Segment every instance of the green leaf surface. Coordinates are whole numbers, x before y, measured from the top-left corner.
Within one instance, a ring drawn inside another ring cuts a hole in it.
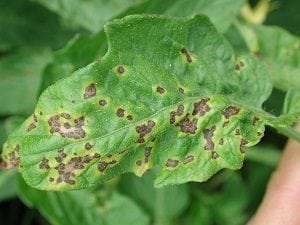
[[[42,71],[47,64],[51,59],[51,52],[47,49],[26,49],[14,54],[12,54],[0,60],[0,101],[1,105],[0,110],[0,115],[29,115],[33,110],[37,100],[37,95],[40,84]]]
[[[174,224],[176,220],[187,208],[190,202],[189,191],[188,187],[185,183],[184,185],[169,186],[158,189],[153,187],[153,181],[155,177],[155,173],[151,171],[141,178],[139,178],[131,174],[128,174],[121,176],[120,187],[121,192],[127,195],[141,206],[153,219],[153,224],[159,225],[160,224],[165,225],[170,224]]]
[[[135,203],[128,198],[116,192],[89,190],[66,192],[51,192],[39,191],[30,187],[21,179],[19,181],[19,194],[22,200],[30,207],[34,207],[53,225],[94,225],[95,223],[98,225],[114,225],[119,224],[121,220],[123,225],[149,225],[149,218]]]
[[[26,182],[37,188],[52,190],[62,190],[88,187],[122,173],[131,171],[138,175],[144,174],[147,170],[157,166],[162,168],[156,180],[156,186],[182,183],[190,181],[204,181],[222,168],[239,169],[242,165],[246,146],[251,146],[258,143],[264,131],[265,118],[260,106],[270,94],[272,85],[264,68],[255,58],[247,56],[235,56],[229,44],[216,30],[206,16],[197,16],[191,19],[177,19],[160,16],[130,16],[110,23],[105,27],[109,49],[104,58],[76,72],[71,76],[49,87],[41,96],[34,113],[7,141],[2,155],[4,167],[9,167],[21,165],[20,170]]]
[[[54,14],[43,7],[37,4],[27,0],[19,0],[15,1],[5,0],[1,0],[0,5],[0,52],[4,51],[5,52],[20,47],[28,46],[35,47],[46,47],[59,48],[75,33],[67,29],[60,24],[59,17]]]

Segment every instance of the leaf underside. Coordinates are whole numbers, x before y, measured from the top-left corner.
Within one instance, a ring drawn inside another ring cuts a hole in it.
[[[264,131],[265,119],[260,116],[261,105],[269,95],[272,86],[263,67],[254,58],[247,56],[236,57],[230,46],[205,16],[199,16],[189,19],[177,19],[161,16],[142,16],[134,15],[106,24],[105,29],[108,40],[108,52],[100,61],[93,63],[51,86],[41,96],[33,115],[14,133],[10,137],[4,146],[1,165],[6,168],[18,167],[26,182],[36,188],[48,190],[62,190],[86,188],[126,172],[134,172],[139,177],[155,166],[161,169],[155,181],[157,187],[191,181],[204,181],[223,168],[237,169],[241,167],[246,147],[259,143]]]

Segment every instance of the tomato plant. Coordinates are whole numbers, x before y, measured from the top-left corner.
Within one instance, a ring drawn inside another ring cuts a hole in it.
[[[260,195],[252,196],[247,190],[263,190],[266,178],[278,160],[284,138],[292,138],[300,141],[300,134],[291,126],[300,118],[300,43],[297,30],[289,31],[262,23],[273,14],[268,14],[274,3],[262,0],[253,6],[243,0],[215,1],[168,0],[100,1],[37,0],[33,1],[22,0],[17,3],[1,2],[0,53],[1,120],[0,124],[2,149],[0,161],[0,200],[18,196],[28,207],[34,207],[52,224],[105,224],[199,224],[241,224],[250,216],[243,211],[247,207],[257,207],[250,199],[259,199]],[[257,181],[259,187],[247,186],[243,176],[248,177],[250,183]],[[213,205],[228,205],[227,212],[219,206],[214,209]],[[234,219],[227,218],[230,213],[240,214]],[[246,157],[245,168],[239,171],[233,171],[241,168]],[[213,191],[222,186],[222,192]]]

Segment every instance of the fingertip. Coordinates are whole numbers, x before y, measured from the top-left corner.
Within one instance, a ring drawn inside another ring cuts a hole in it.
[[[267,187],[266,193],[262,203],[254,217],[249,221],[248,225],[255,225],[266,224],[279,225],[283,224],[296,225],[300,224],[300,213],[298,213],[300,210],[300,143],[293,140],[289,140],[284,150],[278,167],[271,177],[270,181]]]

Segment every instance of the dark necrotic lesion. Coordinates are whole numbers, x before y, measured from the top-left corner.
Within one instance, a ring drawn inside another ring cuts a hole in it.
[[[167,168],[168,167],[172,167],[173,168],[177,167],[177,166],[179,162],[178,160],[172,159],[168,159],[166,163]]]
[[[184,54],[188,63],[192,63],[193,62],[192,58],[190,54],[186,48],[182,48],[181,51],[182,54]]]
[[[151,132],[155,125],[155,122],[151,120],[150,120],[146,123],[148,124],[143,124],[139,126],[136,127],[136,131],[139,135],[139,139],[138,139],[137,143],[141,143],[145,142],[144,137],[145,139],[145,136]]]
[[[70,138],[78,139],[86,137],[85,136],[85,132],[83,128],[83,127],[85,123],[85,119],[83,116],[76,119],[73,122],[74,125],[72,125],[68,122],[64,122],[63,120],[66,120],[64,117],[70,118],[70,119],[66,119],[70,122],[71,118],[71,116],[64,116],[63,118],[61,114],[58,115],[55,115],[51,117],[48,121],[48,123],[50,127],[50,132],[51,134],[58,133],[63,137]]]
[[[92,97],[96,95],[96,87],[94,83],[93,83],[89,85],[85,88],[84,99],[87,99]]]

